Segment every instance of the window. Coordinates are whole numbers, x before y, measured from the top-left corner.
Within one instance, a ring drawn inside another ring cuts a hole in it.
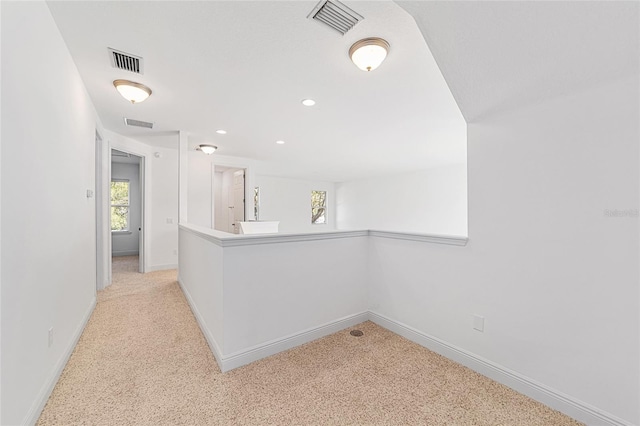
[[[311,193],[311,224],[326,224],[327,220],[326,215],[326,191],[320,191],[313,190]]]
[[[111,180],[111,228],[112,232],[120,232],[129,230],[129,214],[130,202],[129,198],[130,190],[129,192],[129,180]]]

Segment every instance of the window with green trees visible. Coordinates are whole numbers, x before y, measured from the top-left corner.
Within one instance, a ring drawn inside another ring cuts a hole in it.
[[[325,224],[327,220],[326,215],[326,191],[320,191],[313,190],[311,193],[311,224]]]
[[[129,180],[111,180],[111,230],[116,232],[119,231],[129,231],[129,223],[130,193]]]

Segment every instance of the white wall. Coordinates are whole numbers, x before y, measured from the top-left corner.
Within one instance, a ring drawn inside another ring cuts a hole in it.
[[[109,131],[105,131],[105,138],[112,148],[131,153],[145,158],[145,174],[146,186],[145,201],[146,229],[145,244],[146,271],[172,269],[177,267],[178,233],[177,227],[178,219],[178,138],[176,134],[176,149],[151,146]]]
[[[180,255],[179,278],[188,300],[223,371],[298,345],[363,321],[366,317],[367,305],[366,291],[367,279],[368,237],[366,231],[353,233],[319,234],[308,236],[250,236],[230,234],[188,224],[180,228]]]
[[[95,165],[94,156],[96,128],[101,129],[94,108],[63,40],[45,2],[3,2],[1,19],[2,85],[2,154],[1,174],[2,188],[1,239],[2,345],[1,349],[2,425],[11,425],[35,422],[95,303],[96,285],[96,253],[95,198],[87,198],[87,190],[95,190]],[[48,348],[48,330],[52,326],[54,331],[53,345]]]
[[[336,186],[337,229],[367,229],[463,236],[467,236],[467,176],[466,165],[461,164],[442,167],[416,172],[341,183]]]
[[[140,178],[140,166],[137,164],[133,164],[112,162],[111,169],[111,174],[112,180],[120,179],[128,181],[130,190],[129,199],[129,228],[128,232],[118,233],[112,233],[112,256],[138,255],[139,251],[139,229],[141,226],[141,203]]]
[[[179,279],[197,317],[202,322],[207,324],[208,331],[211,335],[210,341],[214,342],[213,351],[219,361],[224,346],[223,331],[223,248],[208,241],[196,233],[180,230],[179,235],[180,254],[179,261]]]
[[[206,155],[199,151],[189,151],[188,154],[188,217],[190,223],[210,228],[212,224],[213,193],[212,188],[212,174],[213,172],[210,155]]]
[[[254,346],[279,339],[353,315],[367,311],[366,288],[366,266],[368,237],[364,237],[257,245],[224,248],[224,287],[225,355],[247,350]]]
[[[608,217],[605,210],[639,209],[639,82],[636,78],[601,86],[468,125],[469,220],[469,242],[466,248],[436,246],[372,237],[370,303],[372,310],[498,364],[636,425],[640,423],[639,362],[639,227],[637,214],[625,217]],[[472,329],[472,314],[486,317],[484,334]]]
[[[280,221],[279,232],[284,233],[316,232],[335,229],[336,224],[335,193],[335,184],[330,182],[300,180],[260,175],[256,175],[255,186],[260,187],[260,207],[259,220],[264,221]],[[327,191],[327,224],[311,224],[311,190],[318,190]]]

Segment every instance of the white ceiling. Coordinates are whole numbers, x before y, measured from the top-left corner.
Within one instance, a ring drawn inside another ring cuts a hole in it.
[[[50,7],[106,128],[154,145],[175,146],[177,129],[190,132],[192,145],[206,141],[220,146],[219,154],[266,160],[281,175],[339,181],[465,161],[464,122],[437,66],[441,68],[461,110],[468,122],[616,79],[640,74],[640,2],[604,1],[567,2],[545,1],[352,1],[344,2],[366,18],[344,37],[305,17],[317,2],[298,1],[224,2],[50,2]],[[391,43],[391,53],[379,69],[368,74],[358,70],[346,56],[351,43],[368,36],[381,36]],[[116,78],[132,78],[153,87],[153,97],[139,105],[131,105],[118,96],[111,83]],[[145,57],[145,75],[140,77],[110,68],[107,46]],[[153,131],[125,128],[121,120],[125,116],[157,123]],[[313,108],[302,107],[299,100],[309,97],[319,102]],[[217,128],[227,129],[229,135],[215,135]],[[288,142],[280,147],[273,142],[278,138]]]
[[[466,124],[413,18],[393,1],[349,1],[345,3],[366,18],[344,36],[306,17],[317,1],[291,1],[109,2],[49,2],[49,7],[75,61],[105,128],[155,146],[177,147],[176,130],[188,131],[191,148],[204,141],[219,146],[218,155],[245,157],[269,163],[280,175],[338,181],[464,162],[466,158]],[[380,68],[368,74],[357,69],[348,58],[348,49],[356,40],[372,36],[384,37],[391,45],[389,56]],[[122,77],[151,86],[154,94],[144,103],[132,105],[119,96],[111,82]],[[111,68],[107,47],[144,57],[144,75],[140,76]],[[154,130],[125,127],[123,117],[155,122]],[[313,107],[303,107],[299,101],[310,97],[318,103]],[[216,129],[227,129],[228,135],[216,135]],[[285,145],[274,144],[281,138]]]
[[[398,4],[414,16],[468,123],[472,123],[488,116],[625,77],[637,77],[640,71],[640,2],[636,1],[405,1],[397,0]]]

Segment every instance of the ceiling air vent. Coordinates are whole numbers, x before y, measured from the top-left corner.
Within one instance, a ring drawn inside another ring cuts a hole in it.
[[[307,17],[323,23],[343,35],[356,25],[360,21],[364,19],[363,17],[348,7],[336,0],[321,0],[314,8]]]
[[[125,124],[129,126],[141,127],[146,128],[152,129],[154,124],[154,123],[137,120],[126,118],[124,118]]]
[[[110,48],[109,49],[110,60],[113,67],[119,69],[139,74],[144,74],[144,62],[142,57],[137,56],[133,55]]]

